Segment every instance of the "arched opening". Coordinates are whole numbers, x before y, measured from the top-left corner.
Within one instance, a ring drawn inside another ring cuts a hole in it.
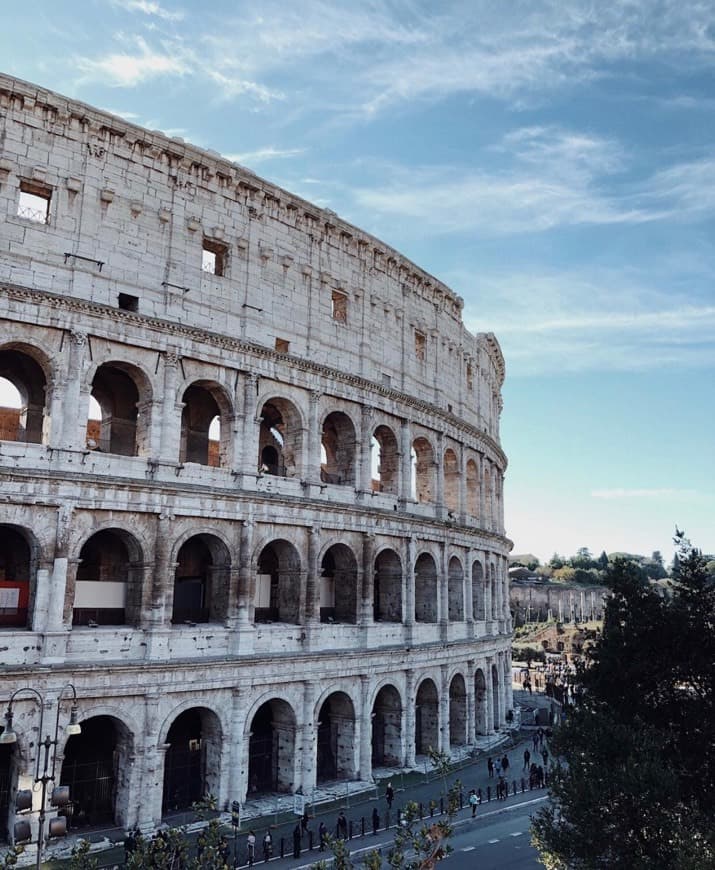
[[[300,596],[301,574],[300,557],[295,547],[287,541],[277,540],[264,547],[258,559],[255,602],[255,622],[279,622],[297,624],[300,618]]]
[[[213,712],[205,708],[193,708],[180,714],[170,727],[166,741],[168,745],[165,758],[163,797],[163,814],[190,809],[192,805],[208,794],[217,795],[220,778],[220,754],[222,738],[219,720]]]
[[[430,749],[439,749],[439,706],[437,689],[435,683],[430,679],[426,679],[420,684],[416,698],[415,723],[415,746],[417,754],[424,755],[428,753]]]
[[[380,425],[376,428],[372,437],[370,446],[371,450],[372,488],[373,492],[380,492],[398,495],[399,473],[399,460],[398,443],[394,433],[390,428],[384,425]]]
[[[180,463],[189,462],[216,467],[226,465],[227,441],[228,427],[222,426],[226,416],[219,405],[220,390],[210,385],[200,381],[189,386],[185,391],[182,398],[183,406],[181,424]]]
[[[492,687],[493,703],[492,707],[493,711],[493,729],[498,730],[500,723],[500,707],[499,703],[500,689],[500,681],[497,666],[492,664]]]
[[[141,550],[133,537],[121,530],[110,529],[98,532],[85,542],[80,552],[80,562],[77,571],[72,620],[73,625],[119,625],[127,623],[136,625],[140,617],[143,575]]]
[[[173,624],[217,622],[223,621],[227,614],[230,567],[230,558],[226,546],[217,538],[208,534],[200,534],[190,538],[179,549],[175,573],[172,618]]]
[[[466,484],[467,506],[467,512],[471,517],[476,518],[479,516],[479,475],[477,465],[473,459],[468,459],[466,469]]]
[[[450,682],[449,697],[450,711],[449,722],[450,746],[464,746],[467,741],[467,707],[466,688],[463,676],[457,673]]]
[[[0,744],[0,842],[9,842],[9,836],[8,819],[9,817],[11,784],[13,773],[15,744]],[[5,729],[0,725],[0,734]]]
[[[349,417],[343,412],[332,412],[326,417],[322,427],[321,452],[321,480],[326,483],[344,485],[355,485],[355,451],[356,439],[354,426]]]
[[[106,363],[97,368],[92,384],[91,396],[100,412],[99,419],[95,419],[91,409],[88,419],[86,438],[88,448],[114,454],[133,456],[148,452],[148,421],[145,414],[140,415],[138,409],[141,401],[146,402],[150,397],[148,388],[144,385],[144,396],[140,395],[138,384],[147,380],[134,367],[118,363]]]
[[[412,497],[419,503],[433,503],[435,489],[434,485],[435,463],[432,447],[427,439],[420,437],[414,440],[412,447]]]
[[[436,623],[438,616],[437,585],[437,571],[435,562],[431,554],[423,553],[417,559],[415,565],[415,622]]]
[[[402,622],[402,568],[400,559],[397,553],[391,549],[385,549],[379,553],[375,561],[373,600],[374,622]]]
[[[0,440],[35,443],[43,443],[43,436],[46,395],[46,378],[42,367],[28,354],[14,348],[5,348],[0,351]]]
[[[481,669],[477,669],[475,673],[475,725],[476,733],[482,735],[486,735],[488,731],[487,693],[485,676]]]
[[[263,704],[256,713],[251,723],[249,742],[249,766],[248,787],[249,797],[272,792],[291,792],[293,787],[296,721],[294,712],[288,703],[279,699],[274,699]]]
[[[354,777],[355,718],[353,704],[348,695],[342,692],[335,692],[329,696],[321,706],[318,718],[317,747],[317,783],[338,780],[348,780]]]
[[[400,766],[402,754],[401,723],[402,710],[399,692],[394,686],[389,685],[381,688],[374,702],[372,714],[372,767],[389,766]]]
[[[445,505],[451,514],[455,514],[459,512],[460,491],[460,472],[458,460],[456,453],[451,447],[445,450],[443,461],[444,463],[443,471],[444,481],[444,497]]]
[[[328,549],[321,562],[320,590],[320,614],[321,622],[333,622],[355,624],[357,620],[357,563],[354,555],[348,547],[342,544],[336,544]]]
[[[30,604],[31,579],[34,574],[30,546],[26,537],[16,526],[0,525],[0,627],[24,628],[28,626],[28,620]]]
[[[472,566],[472,610],[474,620],[484,621],[486,618],[484,572],[480,562],[475,561]]]
[[[264,404],[260,412],[259,451],[259,468],[263,473],[285,477],[294,477],[299,475],[302,464],[302,422],[296,407],[284,398],[274,398]]]
[[[66,744],[59,783],[69,787],[70,803],[66,813],[69,829],[126,824],[128,780],[133,741],[131,733],[121,721],[111,716],[102,715],[89,718],[81,722],[81,734],[70,737]]]
[[[448,615],[449,621],[464,621],[464,578],[462,566],[458,558],[453,556],[449,561],[448,572]]]

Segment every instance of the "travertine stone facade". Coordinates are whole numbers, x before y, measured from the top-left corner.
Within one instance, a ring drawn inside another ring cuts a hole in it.
[[[224,804],[268,791],[312,793],[318,782],[369,778],[380,765],[412,766],[428,746],[463,746],[501,726],[510,707],[510,619],[502,486],[506,460],[498,442],[504,362],[494,335],[468,333],[461,320],[462,299],[379,240],[216,155],[144,129],[27,83],[0,76],[0,377],[15,386],[20,399],[3,410],[0,454],[0,702],[28,683],[53,700],[69,680],[78,689],[82,734],[59,745],[62,777],[72,788],[76,815],[97,824],[150,825],[209,790]],[[31,772],[39,718],[32,702],[20,697],[14,706],[18,744],[0,747],[0,832],[12,821],[12,794]]]

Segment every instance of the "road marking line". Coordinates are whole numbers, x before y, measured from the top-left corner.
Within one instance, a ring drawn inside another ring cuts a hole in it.
[[[518,831],[520,832],[515,832],[510,834],[510,836],[515,837],[521,836],[522,834],[522,832]]]
[[[493,839],[488,841],[489,844],[496,844],[500,842],[500,840],[498,839]]]
[[[461,851],[466,852],[468,852],[473,850],[477,847],[473,846],[469,846],[461,849]]]

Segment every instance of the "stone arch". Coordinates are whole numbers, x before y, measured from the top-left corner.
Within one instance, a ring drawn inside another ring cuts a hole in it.
[[[421,553],[416,560],[414,569],[415,585],[415,622],[433,623],[438,621],[438,602],[437,593],[438,589],[437,578],[437,568],[435,560],[430,553]]]
[[[479,473],[477,464],[474,459],[470,458],[467,462],[466,467],[466,484],[467,512],[471,517],[475,518],[479,517]]]
[[[399,448],[397,439],[393,431],[389,426],[382,424],[375,428],[371,438],[371,472],[372,491],[397,495],[399,491]]]
[[[299,477],[303,466],[303,435],[304,425],[300,409],[291,401],[281,396],[273,396],[263,402],[259,413],[260,423],[258,453],[258,468],[264,473],[284,477]]]
[[[164,815],[189,809],[191,805],[208,794],[218,795],[219,791],[222,738],[222,730],[219,718],[213,711],[205,707],[193,706],[176,715],[167,733],[164,769],[162,811]]]
[[[224,541],[214,533],[200,532],[187,537],[178,547],[174,580],[172,618],[173,624],[219,622],[226,619],[228,607],[231,562],[229,549]]]
[[[500,707],[499,700],[501,685],[499,673],[497,666],[494,663],[491,667],[492,681],[492,699],[493,721],[493,729],[498,730],[500,723]]]
[[[355,715],[353,702],[347,693],[339,691],[329,694],[320,706],[318,716],[316,769],[318,783],[334,780],[349,780],[355,778]]]
[[[461,562],[457,556],[452,556],[449,561],[448,570],[448,617],[449,621],[463,621],[465,617],[464,608],[464,574]]]
[[[11,405],[0,407],[0,440],[34,443],[44,443],[47,438],[46,417],[48,420],[47,399],[47,387],[51,367],[44,356],[36,348],[20,343],[5,344],[0,349],[0,381],[7,381],[16,390],[17,400]]]
[[[4,607],[0,608],[0,628],[29,628],[37,584],[37,571],[39,563],[39,546],[33,534],[23,527],[12,524],[0,524],[0,590],[3,590]]]
[[[486,612],[486,592],[484,576],[484,570],[480,561],[475,560],[472,565],[472,610],[474,620],[484,621],[487,617]]]
[[[123,361],[112,360],[101,364],[96,368],[91,384],[91,396],[98,404],[101,416],[99,420],[88,419],[86,438],[87,447],[92,450],[127,456],[146,455],[150,453],[149,433],[151,421],[150,412],[152,397],[151,383],[147,375],[137,366]]]
[[[354,423],[348,415],[341,411],[335,411],[328,414],[323,421],[321,439],[321,480],[327,483],[343,485],[355,485],[355,465],[356,431]]]
[[[351,549],[343,543],[335,543],[326,550],[321,560],[320,583],[320,622],[331,622],[355,624],[357,620],[358,591],[357,586],[357,561]]]
[[[373,583],[373,617],[375,622],[402,622],[402,565],[399,555],[392,548],[386,548],[379,552],[375,560]]]
[[[375,698],[372,709],[372,767],[387,766],[400,766],[402,757],[402,735],[401,731],[402,705],[399,691],[394,685],[386,684],[381,687]]]
[[[280,622],[298,624],[300,619],[301,558],[298,551],[294,545],[285,539],[275,539],[262,548],[257,558],[256,567],[255,622]]]
[[[487,687],[484,673],[481,668],[477,668],[475,672],[474,682],[475,694],[475,728],[477,734],[484,735],[488,734],[488,708]]]
[[[451,680],[449,690],[449,730],[451,746],[461,746],[466,744],[467,740],[467,696],[464,678],[461,673],[457,673]]]
[[[453,514],[458,514],[460,507],[460,484],[461,476],[458,457],[454,449],[450,447],[445,450],[443,460],[444,496],[444,503],[449,512]]]
[[[132,768],[131,762],[134,752],[134,735],[121,718],[111,715],[101,714],[83,718],[80,723],[81,734],[70,736],[65,745],[59,784],[69,786],[72,809],[68,822],[69,828],[75,830],[87,827],[118,825],[125,828],[129,823],[129,778]]]
[[[414,439],[411,450],[411,466],[412,470],[411,495],[419,503],[430,503],[434,501],[435,491],[434,479],[435,475],[435,455],[431,442],[426,438],[421,436]]]
[[[425,678],[419,685],[416,695],[415,724],[415,746],[417,754],[427,754],[430,748],[439,749],[439,696],[436,684],[431,678]]]
[[[294,757],[295,753],[296,717],[292,706],[285,700],[275,697],[262,703],[251,717],[248,744],[248,797],[269,792],[291,792],[293,788]]]
[[[105,528],[94,533],[86,540],[80,550],[74,591],[72,625],[120,625],[124,624],[137,625],[140,619],[143,591],[144,559],[141,546],[134,536],[121,528]]]
[[[197,380],[188,385],[182,395],[183,409],[181,419],[180,462],[190,462],[217,467],[226,467],[230,466],[231,438],[229,421],[233,412],[233,406],[223,387],[215,381],[207,380]]]

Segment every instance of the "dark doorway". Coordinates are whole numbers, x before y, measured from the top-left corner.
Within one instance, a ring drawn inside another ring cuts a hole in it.
[[[0,745],[0,841],[8,842],[8,821],[11,767],[14,746],[10,745]]]
[[[252,724],[249,745],[249,790],[251,794],[270,792],[278,790],[278,736],[273,726],[273,714],[269,703],[263,705],[257,712]]]
[[[115,824],[115,788],[117,735],[114,720],[107,716],[98,716],[81,722],[82,734],[70,737],[66,745],[60,780],[60,784],[68,786],[70,791],[71,809],[68,813],[68,827],[75,829],[85,827]]]
[[[204,795],[205,748],[202,739],[202,723],[200,710],[194,709],[182,713],[174,722],[168,732],[167,741],[169,747],[166,753],[164,782],[163,809],[164,813],[188,809]]]

